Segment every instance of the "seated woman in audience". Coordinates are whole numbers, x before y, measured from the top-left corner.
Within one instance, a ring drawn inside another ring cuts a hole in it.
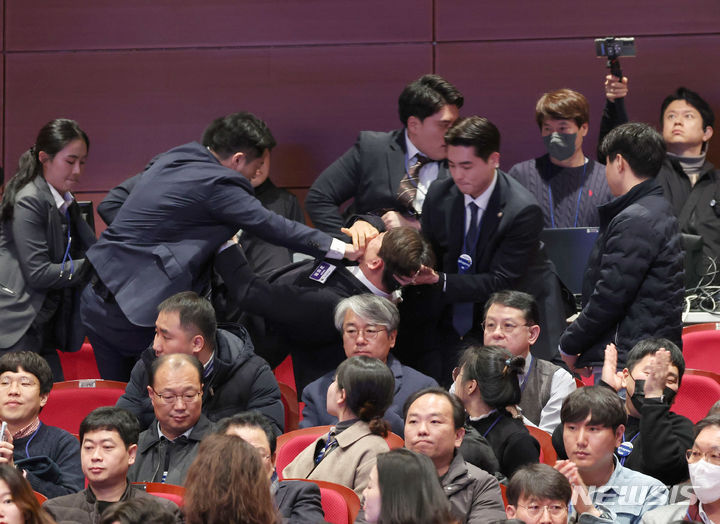
[[[184,511],[187,524],[275,524],[281,520],[275,508],[270,488],[270,482],[262,463],[263,459],[254,447],[242,439],[234,435],[212,434],[203,439],[199,447],[198,453],[188,471],[185,483]]]
[[[436,469],[429,457],[404,449],[397,449],[377,455],[377,465],[371,471],[368,484],[363,493],[363,504],[364,520],[369,523],[400,524],[411,522],[415,524],[448,524],[456,522],[451,512],[449,502],[438,479]]]
[[[464,352],[454,373],[455,394],[461,399],[470,418],[469,424],[488,440],[498,459],[501,473],[510,479],[516,469],[522,465],[539,461],[539,444],[529,433],[521,418],[516,418],[516,404],[520,402],[521,391],[517,376],[524,368],[524,359],[513,355],[505,349],[491,346],[470,346]]]
[[[85,261],[85,252],[95,241],[94,232],[84,220],[71,192],[84,172],[90,140],[73,120],[57,119],[46,124],[40,131],[33,146],[21,156],[17,173],[6,184],[0,207],[0,315],[4,326],[0,333],[0,350],[28,350],[43,354],[48,358],[56,380],[63,380],[56,349],[73,351],[79,348],[83,340],[80,319],[74,313],[74,290],[81,290],[86,281],[90,266]]]
[[[327,435],[323,435],[301,452],[282,472],[285,479],[298,478],[319,479],[345,485],[361,495],[367,483],[377,455],[389,449],[384,437],[388,435],[388,424],[381,418],[392,402],[394,393],[394,377],[389,368],[379,360],[364,356],[348,358],[338,366],[335,379],[330,385],[327,395],[327,412],[338,418],[338,422]]]
[[[55,524],[55,522],[47,512],[42,509],[31,487],[23,475],[21,471],[7,464],[0,464],[0,521],[4,524]]]

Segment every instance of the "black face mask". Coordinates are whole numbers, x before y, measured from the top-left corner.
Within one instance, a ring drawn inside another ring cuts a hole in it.
[[[631,399],[632,404],[638,412],[641,412],[645,399],[645,394],[644,389],[646,380],[640,379],[637,380],[633,379],[635,384],[635,389]],[[662,401],[669,406],[673,404],[672,403],[676,394],[676,391],[666,386],[663,388]]]

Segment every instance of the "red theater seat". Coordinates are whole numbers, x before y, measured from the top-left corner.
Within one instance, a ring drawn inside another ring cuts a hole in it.
[[[178,507],[182,507],[184,502],[185,488],[181,486],[163,483],[153,482],[133,482],[133,484],[143,487],[146,492],[155,496],[167,499],[175,503]]]
[[[55,383],[49,395],[48,400],[39,415],[40,420],[45,424],[62,428],[71,433],[77,434],[82,420],[95,408],[105,406],[114,406],[117,400],[125,391],[126,383],[99,379],[88,379],[86,380],[74,380]]]
[[[720,323],[708,323],[704,324],[695,325],[684,328],[682,337],[683,343],[683,354],[687,368],[705,370],[720,373],[720,358],[717,357],[720,352]]]
[[[720,375],[709,371],[702,370],[686,369],[682,379],[682,383],[678,392],[671,410],[688,418],[694,423],[696,423],[707,415],[708,411],[716,401],[720,400]]]
[[[351,524],[355,522],[361,506],[360,500],[356,493],[348,487],[338,484],[330,482],[318,480],[294,479],[308,482],[312,482],[316,484],[320,487],[322,508],[325,515],[325,521],[334,524]]]

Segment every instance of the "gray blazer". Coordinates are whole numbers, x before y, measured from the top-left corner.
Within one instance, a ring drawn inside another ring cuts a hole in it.
[[[63,269],[61,264],[66,248],[66,237],[62,228],[62,215],[57,208],[48,184],[42,176],[38,176],[18,191],[13,219],[0,225],[0,314],[3,328],[0,332],[0,348],[9,348],[26,333],[41,309],[49,290],[69,288],[82,289],[85,258],[73,259],[74,273],[70,273],[70,264],[67,260]],[[68,350],[78,349],[84,338],[78,316],[72,313],[75,308],[75,292],[64,293],[60,316],[56,316],[64,325],[60,326],[62,333],[58,333],[58,347]],[[95,241],[94,232],[82,218],[78,205],[74,203],[69,207],[70,219],[76,232],[71,244],[75,253],[84,253]]]

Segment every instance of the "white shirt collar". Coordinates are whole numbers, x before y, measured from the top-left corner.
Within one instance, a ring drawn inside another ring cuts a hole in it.
[[[372,294],[391,300],[392,300],[392,295],[381,290],[374,285],[367,278],[363,273],[359,266],[348,266],[347,269],[359,280],[369,289]]]
[[[476,198],[472,198],[470,195],[464,194],[464,205],[467,206],[470,202],[474,202],[477,205],[481,212],[484,212],[487,208],[489,200],[495,188],[498,178],[497,174],[497,170],[495,170],[492,181],[488,188],[481,194]]]
[[[172,442],[173,440],[164,435],[160,427],[159,421],[157,425],[158,435],[160,438],[164,437],[168,440]],[[190,434],[194,428],[194,426],[193,426],[181,435],[179,436],[184,436],[188,439]]]
[[[70,192],[66,192],[64,196],[59,193],[53,186],[46,181],[47,184],[50,190],[57,208],[63,211],[63,206],[68,207],[73,201],[73,197]]]
[[[427,156],[420,151],[412,142],[409,138],[408,135],[407,129],[405,129],[405,140],[406,144],[407,156],[408,161],[414,157],[419,154],[423,156]]]

